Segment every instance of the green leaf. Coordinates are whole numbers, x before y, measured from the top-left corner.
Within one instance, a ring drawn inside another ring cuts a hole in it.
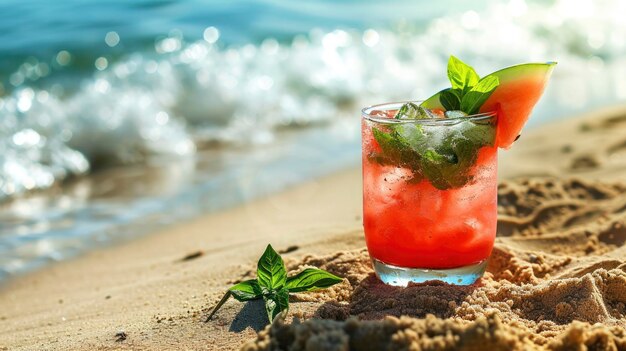
[[[492,74],[481,79],[473,68],[452,55],[448,62],[448,76],[452,87],[440,91],[435,94],[420,104],[420,106],[428,108],[438,108],[443,107],[446,111],[455,110],[461,110],[469,114],[474,114],[478,112],[480,108],[493,92],[499,84],[499,78]]]
[[[270,324],[280,312],[288,310],[289,306],[289,292],[287,288],[283,288],[263,295],[265,303],[266,312],[268,317]]]
[[[424,172],[433,186],[441,190],[446,190],[450,188],[458,188],[468,183],[472,179],[468,174],[469,167],[474,163],[476,153],[466,153],[457,154],[458,150],[450,149],[440,152],[430,149],[424,155],[423,162]]]
[[[425,178],[437,188],[442,190],[461,187],[472,180],[471,172],[476,161],[480,148],[488,145],[493,146],[495,138],[495,127],[490,119],[483,122],[467,120],[453,126],[424,126],[414,123],[405,123],[389,126],[389,132],[382,131],[374,128],[373,133],[382,150],[380,154],[368,158],[381,164],[407,168],[412,171],[414,178],[406,180],[410,182],[418,182]]]
[[[487,76],[482,79],[469,91],[464,95],[461,101],[461,110],[469,114],[474,114],[478,112],[480,108],[498,86],[499,85],[499,81],[498,77],[494,76]]]
[[[426,134],[425,134],[421,125],[411,124],[402,124],[404,125],[399,125],[394,128],[396,137],[402,145],[406,145],[409,146],[411,150],[418,153],[417,156],[412,156],[419,159],[419,152],[425,149],[428,145],[429,141]]]
[[[439,93],[440,94],[439,98],[440,102],[445,109],[449,111],[450,110],[456,110],[460,109],[460,99],[458,95],[454,90],[450,89],[446,90],[444,90]]]
[[[233,286],[227,291],[223,297],[213,309],[205,321],[208,322],[213,316],[225,303],[232,296],[237,300],[241,302],[259,299],[262,297],[262,293],[261,289],[258,284],[256,278],[251,280],[243,281]]]
[[[280,255],[273,249],[271,245],[268,245],[265,251],[259,260],[257,270],[257,278],[259,286],[265,290],[279,290],[286,284],[286,271],[284,263]]]
[[[292,277],[287,278],[286,286],[290,292],[295,292],[310,291],[329,287],[341,282],[343,279],[323,270],[311,268],[308,268]]]
[[[489,146],[493,146],[495,141],[495,127],[493,121],[489,120],[485,122],[463,122],[466,123],[471,123],[472,127],[466,128],[461,132],[461,136],[470,141],[474,145],[478,147]]]
[[[443,190],[461,187],[473,180],[471,173],[476,161],[480,148],[485,146],[492,145],[495,139],[495,129],[493,125],[489,124],[478,124],[466,121],[451,134],[446,137],[442,143],[424,151],[422,159],[422,171],[434,187]]]
[[[461,94],[460,98],[462,98],[465,93],[478,83],[480,78],[476,72],[473,68],[454,56],[451,55],[448,62],[447,71],[448,77],[451,83],[452,89],[460,90]]]
[[[285,265],[280,255],[269,244],[258,262],[257,273],[258,278],[244,281],[232,286],[213,309],[205,321],[208,322],[214,315],[227,301],[232,296],[240,302],[248,301],[263,298],[268,319],[271,323],[281,312],[287,312],[289,305],[289,287],[292,287],[294,292],[307,291],[329,287],[341,281],[342,279],[322,270],[316,269],[307,269],[299,274],[287,280]]]
[[[417,143],[421,134],[419,125],[409,123],[390,126],[391,132],[386,132],[374,127],[372,128],[373,136],[381,148],[382,152],[378,154],[374,154],[368,155],[369,160],[384,165],[390,165],[408,168],[412,170],[413,176],[410,182],[420,182],[423,178],[420,169],[419,158],[421,157],[410,147],[409,142],[413,142]],[[417,135],[412,135],[414,133]]]
[[[403,144],[401,140],[398,139],[394,132],[388,133],[380,129],[372,127],[373,136],[381,148],[382,152],[378,157],[382,160],[388,161],[400,165],[404,164],[407,157],[404,153],[406,149],[406,145]]]
[[[258,283],[256,279],[246,280],[235,285],[229,289],[234,298],[241,302],[243,302],[262,298],[262,290]]]

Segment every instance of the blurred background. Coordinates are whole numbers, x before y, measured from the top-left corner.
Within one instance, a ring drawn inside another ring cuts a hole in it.
[[[92,247],[134,237],[195,216],[231,206],[345,168],[360,165],[359,110],[364,106],[382,102],[424,98],[448,85],[444,69],[451,53],[474,66],[481,75],[511,64],[532,61],[559,61],[554,76],[530,123],[531,128],[593,108],[626,100],[626,3],[618,0],[504,1],[332,1],[247,0],[233,1],[201,0],[176,1],[3,0],[0,4],[0,225],[0,282],[8,276],[81,253]]]

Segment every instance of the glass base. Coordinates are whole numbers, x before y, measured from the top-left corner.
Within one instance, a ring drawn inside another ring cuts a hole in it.
[[[376,259],[372,258],[373,266],[377,276],[380,280],[389,285],[406,287],[409,282],[420,283],[432,280],[437,280],[454,285],[470,285],[477,281],[483,274],[487,265],[487,259],[476,264],[457,268],[447,269],[432,269],[410,268],[404,268],[391,265],[382,262]]]

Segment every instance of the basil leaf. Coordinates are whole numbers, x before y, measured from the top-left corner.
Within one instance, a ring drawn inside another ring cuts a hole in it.
[[[258,299],[262,297],[262,291],[256,279],[246,280],[235,285],[229,289],[234,298],[241,302],[243,302]]]
[[[257,278],[259,286],[265,290],[279,290],[286,284],[286,271],[284,263],[280,255],[273,249],[271,245],[268,245],[265,251],[258,262],[257,273]]]
[[[499,85],[499,81],[498,77],[494,76],[487,76],[482,79],[468,92],[464,95],[461,101],[461,110],[471,115],[477,113],[486,100],[487,100]]]
[[[287,313],[289,305],[289,287],[292,287],[294,292],[307,291],[329,287],[343,280],[342,279],[322,270],[316,269],[307,269],[288,280],[284,263],[281,257],[269,244],[258,262],[257,273],[257,279],[246,280],[231,287],[213,309],[204,322],[208,322],[214,315],[227,301],[232,296],[241,302],[263,298],[268,319],[270,323],[282,312]]]
[[[286,286],[289,292],[295,292],[310,291],[318,289],[326,288],[341,282],[342,279],[328,272],[318,269],[308,268],[292,277],[287,278]]]
[[[459,110],[461,105],[460,99],[457,93],[455,93],[452,89],[448,89],[440,92],[439,100],[442,106],[448,111],[453,110]]]
[[[269,321],[271,324],[278,314],[283,311],[288,310],[289,304],[289,292],[286,287],[263,295],[266,311]]]
[[[478,83],[480,78],[476,72],[473,68],[454,56],[451,55],[448,62],[447,70],[447,74],[449,79],[451,83],[452,88],[458,90],[462,93],[460,98],[474,86]]]
[[[227,291],[223,297],[213,309],[205,321],[208,322],[219,309],[225,304],[228,299],[232,296],[237,300],[241,302],[253,300],[258,299],[262,297],[262,293],[261,289],[258,284],[256,279],[246,280],[248,281],[241,282],[233,286]]]

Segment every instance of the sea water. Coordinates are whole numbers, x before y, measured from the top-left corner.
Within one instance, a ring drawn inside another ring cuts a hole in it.
[[[104,3],[77,1],[5,1],[0,3],[0,152],[0,279],[77,254],[95,246],[138,235],[194,216],[230,206],[359,163],[359,109],[368,104],[424,98],[447,85],[444,66],[451,53],[474,65],[480,74],[518,62],[554,60],[559,61],[549,88],[536,109],[530,127],[588,109],[626,99],[626,26],[620,16],[626,9],[623,1],[486,1],[479,4],[459,1],[423,2],[406,1],[362,2],[252,0],[236,2],[200,1],[111,1]]]

